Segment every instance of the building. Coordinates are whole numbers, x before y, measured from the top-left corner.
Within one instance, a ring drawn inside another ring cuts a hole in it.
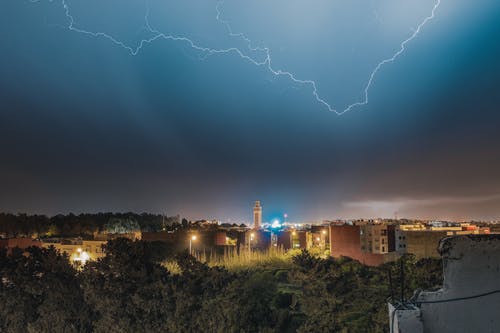
[[[245,232],[240,233],[238,242],[240,249],[262,250],[266,250],[270,248],[272,244],[272,233],[261,229],[259,230],[249,230]]]
[[[362,229],[361,230],[362,225],[357,225],[330,225],[330,255],[336,258],[347,257],[357,260],[362,263],[369,266],[377,266],[387,262],[395,260],[398,256],[395,252],[387,253],[374,253],[369,251],[369,247],[362,250]],[[368,240],[363,241],[365,244]]]
[[[329,226],[319,225],[312,225],[311,227],[309,239],[309,246],[308,248],[314,247],[318,248],[322,250],[329,249]]]
[[[395,238],[396,240],[395,234],[397,225],[395,224],[388,224],[387,227],[388,247],[388,252],[395,252],[396,250],[396,245]]]
[[[134,231],[125,233],[115,233],[99,232],[95,232],[93,236],[94,240],[105,241],[114,240],[120,238],[125,238],[129,239],[133,241],[140,240],[142,239],[142,233],[139,229],[138,231]]]
[[[389,253],[388,228],[387,224],[364,224],[360,226],[361,246],[361,250],[366,253],[380,254]]]
[[[438,251],[438,247],[440,240],[448,236],[476,234],[489,234],[489,228],[482,228],[464,223],[464,225],[451,227],[449,226],[442,227],[442,226],[426,228],[424,226],[416,225],[411,226],[403,225],[397,226],[395,234],[396,236],[397,251],[401,254],[409,253],[415,255],[417,259],[428,258],[440,258],[440,254]]]
[[[260,229],[262,225],[262,207],[260,203],[260,201],[256,201],[253,209],[254,223],[254,229]]]
[[[474,234],[470,235],[447,237],[440,242],[439,252],[443,259],[444,279],[442,288],[436,291],[418,291],[412,299],[389,303],[389,322],[390,332],[419,333],[429,333],[452,332],[457,333],[480,332],[498,332],[500,325],[500,317],[497,312],[500,307],[500,235]]]
[[[62,240],[59,242],[46,241],[42,242],[42,247],[48,248],[53,247],[62,253],[66,253],[69,257],[70,261],[75,264],[80,264],[84,265],[87,261],[92,260],[96,260],[105,256],[104,246],[107,244],[107,241],[91,240],[72,239],[70,240]]]
[[[293,240],[293,233],[296,231],[291,231],[285,230],[278,233],[277,234],[277,245],[278,247],[283,249],[284,250],[288,250],[292,248]]]
[[[309,233],[303,230],[292,230],[292,248],[295,249],[307,249],[307,235]]]
[[[396,251],[402,254],[406,253],[406,231],[425,231],[426,227],[422,224],[401,224],[396,226],[395,225],[395,230],[394,234],[395,240],[395,251]]]
[[[438,245],[441,239],[442,239],[448,235],[448,231],[436,231],[424,230],[422,231],[408,231],[401,234],[402,238],[400,244],[401,247],[398,252],[401,254],[408,253],[415,255],[416,259],[429,258],[439,258]]]
[[[0,248],[4,248],[6,249],[8,254],[12,253],[12,249],[18,248],[23,250],[30,247],[34,246],[39,247],[41,246],[41,242],[38,240],[27,237],[17,237],[19,238],[14,238],[0,239]]]

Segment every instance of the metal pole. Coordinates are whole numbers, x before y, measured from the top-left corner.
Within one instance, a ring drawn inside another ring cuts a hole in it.
[[[192,240],[190,237],[189,242],[189,253],[191,256],[192,252]]]
[[[391,302],[394,303],[394,297],[393,288],[392,275],[391,270],[389,267],[388,274],[389,282],[391,297]]]
[[[403,258],[401,258],[400,272],[401,276],[401,303],[405,302],[404,301],[404,296],[405,280],[404,263]]]

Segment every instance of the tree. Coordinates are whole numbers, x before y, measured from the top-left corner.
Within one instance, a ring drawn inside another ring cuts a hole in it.
[[[138,222],[132,218],[120,218],[112,217],[104,227],[104,229],[107,233],[118,234],[132,233],[135,232],[140,231],[140,227]]]
[[[105,257],[95,262],[91,262],[86,265],[81,275],[86,302],[95,310],[94,327],[94,332],[161,332],[168,331],[167,326],[172,318],[174,307],[170,282],[170,276],[167,270],[154,262],[150,248],[143,242],[133,242],[127,239],[122,238],[107,243]]]
[[[54,248],[46,249],[31,247],[24,253],[20,250],[14,250],[11,256],[3,256],[0,261],[4,263],[0,268],[1,281],[0,286],[0,315],[2,319],[0,323],[0,332],[90,332],[92,328],[90,310],[84,302],[83,295],[76,276],[76,272],[70,264],[67,257],[57,252]]]

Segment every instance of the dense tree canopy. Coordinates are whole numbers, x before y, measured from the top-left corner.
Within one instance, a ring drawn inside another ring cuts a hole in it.
[[[33,215],[0,213],[0,236],[11,237],[25,236],[30,237],[64,237],[73,236],[90,237],[96,232],[122,233],[138,231],[153,232],[164,230],[181,228],[180,216],[167,217],[162,215],[126,213],[108,213],[86,214],[76,215],[72,214],[49,217],[42,215]]]
[[[401,286],[398,275],[402,265],[406,270],[405,296],[409,297],[414,289],[435,287],[441,283],[441,263],[436,260],[415,261],[413,257],[404,257],[402,261],[377,267],[368,267],[350,259],[320,259],[305,251],[294,257],[288,268],[255,267],[239,271],[229,271],[222,267],[212,267],[198,261],[187,253],[180,254],[175,258],[178,272],[171,272],[158,262],[157,249],[149,243],[119,239],[108,242],[105,257],[95,262],[90,262],[80,270],[75,270],[69,263],[68,258],[52,249],[29,248],[25,254],[15,250],[10,256],[0,251],[0,332],[265,332],[388,332],[387,299],[390,294],[388,272],[392,272],[395,290]]]

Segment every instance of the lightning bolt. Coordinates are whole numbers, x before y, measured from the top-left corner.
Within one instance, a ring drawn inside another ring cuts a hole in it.
[[[69,23],[67,28],[71,31],[91,36],[97,38],[104,38],[128,51],[132,56],[136,56],[145,45],[149,44],[161,39],[176,42],[183,42],[193,49],[209,56],[219,54],[234,54],[256,66],[266,68],[272,75],[285,77],[297,84],[309,86],[315,101],[324,107],[329,111],[341,115],[355,108],[369,104],[369,91],[377,75],[383,67],[393,62],[405,52],[407,44],[419,36],[421,31],[428,22],[435,18],[435,14],[441,4],[441,0],[436,0],[430,14],[417,27],[408,38],[401,42],[398,50],[390,57],[379,62],[370,75],[364,90],[364,98],[360,101],[351,104],[342,110],[338,110],[319,94],[316,81],[307,79],[299,79],[291,72],[275,68],[273,65],[271,50],[267,47],[259,47],[253,46],[253,42],[243,33],[239,32],[234,32],[229,22],[223,19],[221,8],[225,0],[218,1],[216,5],[216,20],[223,25],[224,25],[229,36],[233,38],[238,38],[245,42],[249,51],[263,53],[264,59],[260,60],[247,54],[237,47],[233,47],[217,49],[201,46],[188,37],[166,34],[155,29],[151,25],[149,21],[149,5],[146,6],[145,23],[146,27],[152,35],[150,38],[142,39],[135,47],[128,45],[109,34],[102,32],[96,32],[82,29],[76,26],[75,20],[71,12],[66,0],[61,0],[64,11]],[[37,2],[41,0],[29,0],[32,2]]]
[[[418,36],[423,27],[431,20],[435,17],[435,13],[441,4],[441,0],[436,0],[432,9],[431,14],[422,21],[408,38],[401,42],[399,50],[391,57],[383,60],[377,64],[377,65],[371,73],[364,90],[364,98],[362,101],[351,104],[345,109],[340,111],[335,108],[323,98],[319,95],[316,82],[312,80],[304,80],[296,78],[293,73],[272,68],[271,54],[269,48],[252,48],[252,41],[242,33],[234,33],[228,21],[222,20],[221,15],[220,7],[224,2],[224,0],[218,2],[216,7],[217,15],[216,17],[218,21],[225,25],[230,36],[242,38],[247,44],[250,50],[254,51],[257,50],[265,51],[267,55],[266,59],[267,69],[273,74],[277,76],[285,76],[294,82],[300,84],[309,85],[312,89],[312,93],[316,101],[325,107],[331,112],[341,115],[357,107],[365,105],[369,103],[369,91],[375,78],[375,77],[382,67],[395,61],[406,49],[406,45]]]

